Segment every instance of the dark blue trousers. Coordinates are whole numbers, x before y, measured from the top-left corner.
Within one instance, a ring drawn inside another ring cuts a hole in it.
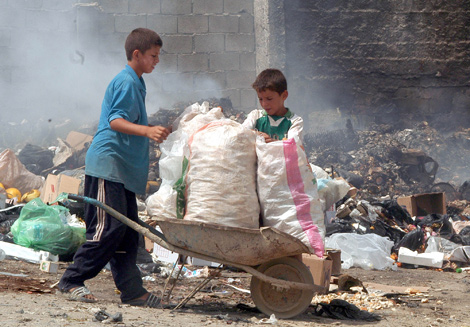
[[[75,253],[73,260],[63,275],[58,286],[61,291],[67,291],[74,287],[83,286],[85,281],[95,277],[109,261],[116,288],[121,291],[121,301],[125,302],[140,297],[148,292],[143,286],[141,275],[136,263],[140,235],[134,230],[93,205],[86,204],[85,210],[86,236],[86,241]],[[138,212],[135,194],[125,189],[123,184],[100,179],[85,175],[84,195],[106,204],[134,221],[138,219]]]

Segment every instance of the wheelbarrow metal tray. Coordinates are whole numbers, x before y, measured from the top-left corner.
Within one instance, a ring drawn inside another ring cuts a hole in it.
[[[255,266],[277,258],[296,255],[303,253],[310,253],[309,249],[298,239],[290,235],[270,227],[262,227],[259,229],[249,229],[195,221],[176,219],[168,219],[158,218],[157,223],[160,227],[168,242],[173,245],[196,253],[222,260],[249,266]]]

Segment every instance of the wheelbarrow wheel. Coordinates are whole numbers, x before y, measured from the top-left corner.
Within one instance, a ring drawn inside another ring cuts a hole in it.
[[[274,314],[278,318],[291,318],[304,312],[310,304],[314,294],[314,290],[287,288],[282,288],[272,285],[253,276],[251,280],[250,291],[251,289],[251,296],[255,304],[260,311],[268,315]],[[270,261],[259,266],[257,270],[267,276],[288,281],[313,284],[313,278],[308,268],[300,260],[290,257],[284,257]]]

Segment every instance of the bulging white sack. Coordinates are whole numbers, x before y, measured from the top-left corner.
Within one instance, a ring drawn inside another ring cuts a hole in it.
[[[260,201],[263,226],[270,226],[295,237],[302,241],[309,249],[319,257],[323,257],[325,228],[322,206],[318,195],[316,181],[308,162],[304,151],[295,138],[267,143],[259,136],[256,143],[256,150],[258,158],[257,180],[259,201]]]
[[[228,119],[209,123],[190,137],[188,142],[190,151],[188,171],[186,177],[186,213],[184,219],[221,224],[236,227],[259,228],[259,205],[256,192],[256,152],[255,148],[256,132],[244,128],[241,124]]]

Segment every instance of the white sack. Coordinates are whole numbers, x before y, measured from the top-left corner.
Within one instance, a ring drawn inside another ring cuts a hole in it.
[[[295,237],[302,241],[309,249],[319,257],[323,257],[324,247],[323,240],[325,235],[324,218],[321,203],[318,195],[316,181],[305,154],[298,141],[294,139],[265,143],[263,138],[257,137],[256,150],[258,158],[257,183],[263,223],[264,226],[270,226]]]
[[[173,188],[177,182],[184,174],[183,165],[185,158],[189,157],[188,140],[189,136],[202,127],[210,122],[222,119],[224,118],[221,108],[215,108],[209,110],[209,102],[203,102],[202,105],[195,103],[187,107],[173,125],[173,131],[164,142],[161,143],[159,147],[162,153],[159,162],[159,175],[162,180],[162,184],[158,191],[147,198],[146,203],[148,213],[153,216],[172,218],[183,218],[183,213],[184,205],[178,205],[178,192]],[[181,194],[180,198],[184,197]]]
[[[145,203],[147,207],[147,213],[151,216],[161,217],[166,218],[177,218],[177,204],[176,206],[177,195],[175,190],[173,190],[172,186],[168,184],[162,184],[157,192],[151,195],[146,199]]]
[[[34,174],[27,170],[11,149],[7,149],[0,153],[0,181],[6,189],[12,187],[16,188],[23,194],[32,190],[33,189],[40,189],[43,185],[45,181],[43,177]]]
[[[189,165],[186,177],[186,213],[184,219],[221,224],[237,227],[254,228],[259,228],[259,205],[256,192],[256,152],[255,148],[256,132],[244,128],[241,124],[228,119],[208,124],[191,136],[188,143],[190,151]]]

